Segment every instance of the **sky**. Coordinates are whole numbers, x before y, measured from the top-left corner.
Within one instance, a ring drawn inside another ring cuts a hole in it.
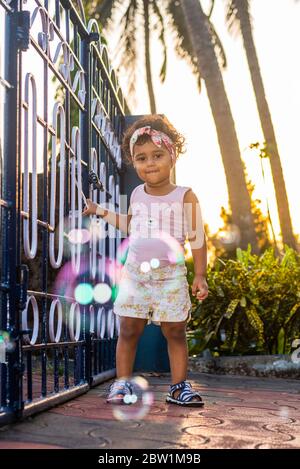
[[[299,202],[300,198],[300,186],[298,180],[300,93],[299,89],[300,77],[299,47],[300,41],[300,3],[293,0],[251,0],[251,12],[253,19],[253,33],[267,98],[273,121],[287,189],[294,231],[300,233]],[[167,77],[164,85],[160,84],[158,78],[162,55],[156,43],[152,44],[153,70],[154,87],[158,113],[163,113],[186,138],[187,152],[178,159],[176,170],[176,184],[192,187],[199,199],[205,220],[212,234],[223,224],[219,214],[221,206],[229,207],[225,176],[214,123],[203,81],[201,94],[197,91],[196,81],[185,61],[178,59],[173,51],[172,39],[168,37],[168,62]],[[264,160],[266,187],[263,183],[258,154],[248,149],[250,143],[264,141],[241,37],[237,35],[233,36],[228,33],[224,20],[224,1],[217,0],[212,19],[226,52],[228,65],[223,77],[235,122],[242,158],[245,163],[249,177],[255,185],[254,197],[261,199],[261,210],[266,214],[266,196],[269,202],[272,221],[277,235],[280,231],[276,206],[275,196],[269,162]],[[140,63],[138,73],[136,104],[129,102],[133,114],[145,114],[150,113],[144,69]],[[117,45],[116,34],[107,35],[111,60],[114,66],[114,49]],[[126,77],[119,75],[119,81],[126,95]],[[205,9],[209,2],[202,0],[202,5]]]
[[[221,206],[228,208],[228,197],[225,176],[214,123],[206,93],[205,85],[202,81],[202,93],[198,92],[196,80],[185,61],[177,58],[173,50],[172,37],[167,35],[168,49],[168,62],[167,77],[164,84],[160,83],[158,78],[162,59],[162,52],[156,41],[151,44],[154,87],[158,113],[165,114],[173,124],[186,138],[187,152],[179,158],[176,168],[176,184],[191,187],[197,195],[201,205],[205,222],[209,225],[210,234],[214,234],[223,223],[220,217]],[[299,167],[298,158],[299,153],[300,75],[299,47],[300,41],[300,3],[293,0],[251,0],[251,12],[253,19],[253,33],[267,98],[271,112],[279,149],[290,206],[291,215],[295,233],[300,234],[299,202],[300,198],[300,186],[298,182]],[[260,198],[262,211],[266,214],[266,199],[268,197],[272,221],[278,235],[280,231],[273,184],[268,160],[264,162],[266,181],[266,187],[263,183],[259,157],[255,152],[248,149],[250,143],[264,141],[241,37],[237,35],[234,37],[228,33],[224,20],[224,0],[216,0],[212,20],[224,46],[228,63],[227,69],[222,74],[235,122],[242,158],[245,163],[249,177],[255,185],[254,198]],[[135,103],[129,102],[132,114],[150,114],[144,67],[140,61],[137,73],[137,88]],[[118,47],[118,28],[111,33],[106,33],[111,64],[116,68],[115,54]],[[24,71],[28,60],[28,68],[32,69],[33,55],[23,54]],[[126,75],[119,75],[119,81],[126,97]],[[35,61],[35,72],[40,67],[42,73],[41,61]],[[203,9],[209,4],[208,0],[202,0]],[[142,58],[143,51],[141,47],[140,52]]]

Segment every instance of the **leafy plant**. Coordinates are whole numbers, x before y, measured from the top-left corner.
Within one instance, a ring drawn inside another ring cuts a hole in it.
[[[214,265],[209,267],[207,277],[209,289],[209,296],[201,305],[191,296],[193,304],[192,320],[189,324],[188,341],[191,354],[196,354],[208,348],[224,355],[291,353],[293,339],[300,337],[300,256],[291,248],[285,245],[282,259],[277,258],[272,247],[268,248],[262,255],[258,256],[251,253],[250,243],[247,250],[236,249],[236,259],[223,260],[218,257]],[[192,282],[192,266],[188,265],[188,279]]]

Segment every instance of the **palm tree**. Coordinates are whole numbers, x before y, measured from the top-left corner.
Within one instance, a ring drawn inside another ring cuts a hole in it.
[[[121,37],[121,44],[119,48],[122,51],[127,50],[122,55],[122,64],[126,71],[135,70],[137,63],[136,47],[138,43],[138,30],[136,25],[139,12],[144,13],[145,61],[150,103],[154,97],[151,77],[150,52],[149,11],[153,11],[158,19],[159,33],[159,38],[164,48],[164,59],[160,75],[163,82],[166,73],[167,53],[165,42],[165,24],[163,18],[164,13],[170,20],[170,31],[176,32],[175,45],[176,52],[181,58],[185,58],[198,78],[198,87],[201,88],[201,77],[205,82],[216,127],[227,183],[233,221],[239,228],[241,232],[241,247],[246,248],[250,242],[255,253],[257,249],[257,242],[250,198],[247,188],[235,127],[223,81],[220,68],[226,66],[226,58],[222,45],[212,24],[209,19],[210,14],[205,15],[198,0],[189,0],[182,2],[171,0],[165,0],[163,14],[159,7],[159,0],[127,0],[125,13],[121,22],[123,26]],[[114,17],[116,9],[124,7],[119,0],[112,1],[104,0],[96,4],[86,0],[87,12],[100,21],[103,27],[107,26]],[[151,107],[151,112],[155,112],[155,107]],[[184,21],[183,11],[185,14],[186,21]],[[196,14],[196,20],[191,17]]]
[[[103,28],[107,28],[111,20],[115,18],[115,15],[118,9],[126,7],[120,23],[121,31],[120,41],[118,45],[118,52],[122,58],[121,65],[128,75],[128,88],[129,96],[132,96],[135,90],[137,64],[138,60],[138,49],[140,49],[140,43],[138,39],[141,33],[140,22],[142,18],[143,25],[142,29],[144,38],[144,58],[147,84],[151,113],[156,114],[156,105],[152,79],[152,75],[150,53],[151,33],[153,33],[151,26],[156,21],[155,28],[158,28],[159,37],[163,50],[163,61],[160,72],[160,79],[163,83],[166,75],[167,57],[167,49],[165,39],[165,32],[163,16],[157,1],[151,0],[129,0],[125,1],[117,0],[105,0],[94,2],[88,0],[84,0],[87,13],[99,20]]]
[[[252,26],[250,12],[250,4],[249,0],[226,0],[226,15],[229,31],[232,31],[233,27],[237,26],[242,36],[244,48],[246,53],[250,73],[258,110],[267,150],[269,157],[277,203],[280,224],[282,237],[283,242],[296,249],[296,243],[293,232],[288,200],[282,168],[277,144],[269,106],[266,97],[252,32]]]
[[[177,13],[172,17],[176,18],[182,11],[185,22],[185,26],[194,51],[193,57],[197,58],[197,65],[205,84],[215,124],[226,177],[233,223],[239,227],[241,234],[241,247],[245,248],[250,242],[255,253],[257,249],[257,243],[253,216],[251,212],[251,200],[246,184],[244,171],[233,118],[226,93],[218,60],[215,50],[215,45],[220,45],[213,33],[213,27],[208,16],[204,13],[199,0],[181,0],[180,4],[176,2],[172,5],[173,10],[177,8]],[[179,37],[183,37],[182,30],[178,30]],[[215,37],[215,44],[211,37]]]

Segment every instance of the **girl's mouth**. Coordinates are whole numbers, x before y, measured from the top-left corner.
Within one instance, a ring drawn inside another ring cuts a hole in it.
[[[159,171],[155,170],[157,171],[150,171],[145,174],[148,174],[156,173]]]

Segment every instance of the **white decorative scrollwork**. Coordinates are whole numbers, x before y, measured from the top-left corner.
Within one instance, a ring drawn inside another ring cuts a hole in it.
[[[60,171],[59,200],[59,214],[58,247],[58,252],[57,259],[55,259],[55,233],[50,233],[49,240],[49,255],[51,266],[54,268],[58,268],[61,266],[63,254],[63,237],[64,233],[63,229],[64,209],[65,181],[65,114],[63,106],[59,103],[56,103],[54,107],[53,116],[53,127],[56,133],[52,137],[51,171],[50,205],[50,225],[55,229],[56,188],[57,154],[56,146],[57,148],[57,119],[60,115],[60,151],[59,149],[60,159],[59,163]]]
[[[122,91],[120,86],[117,92],[117,95],[122,108],[123,110],[124,108],[124,103],[125,105],[124,98]]]
[[[31,16],[30,26],[31,30],[33,30],[34,24],[38,16],[38,14],[40,14],[42,25],[42,31],[39,32],[37,36],[37,40],[38,44],[44,52],[46,52],[48,48],[48,39],[47,16],[46,12],[43,7],[39,6],[34,9],[34,10]]]
[[[114,135],[113,143],[112,146],[112,150],[113,156],[117,164],[118,168],[121,168],[122,163],[121,152],[121,146],[119,145],[117,137]]]
[[[117,88],[117,81],[115,72],[112,66],[110,66],[109,72],[112,84],[113,84],[115,91]]]
[[[86,92],[85,83],[85,79],[84,72],[80,70],[76,72],[76,73],[72,87],[72,90],[75,94],[78,85],[79,83],[78,98],[79,100],[82,105],[84,106],[85,102]]]
[[[103,106],[101,102],[98,98],[94,98],[92,101],[91,110],[91,116],[92,120],[94,117],[94,120],[96,127],[100,130],[103,135],[107,126],[107,119],[105,115],[105,111]]]
[[[99,338],[103,339],[105,335],[106,323],[106,316],[105,309],[104,307],[100,307],[98,308],[97,317],[97,338]]]
[[[90,305],[89,310],[90,328],[89,330],[91,334],[95,333],[95,312],[94,305]]]
[[[54,65],[57,61],[62,47],[63,43],[62,41],[59,41],[56,46],[55,52],[52,55],[51,47],[49,47],[49,55],[50,59]]]
[[[75,156],[71,158],[71,222],[70,231],[76,230],[76,211],[75,206],[76,190],[77,194],[78,212],[77,210],[78,225],[77,229],[80,230],[82,229],[82,189],[81,156],[81,152],[80,131],[78,127],[73,127],[72,132],[72,149]],[[78,274],[80,269],[81,248],[81,244],[79,242],[75,244],[73,242],[71,245],[71,259],[73,271]]]
[[[105,244],[106,241],[105,236],[101,236],[99,240],[99,254],[100,252],[99,270],[101,274],[101,281],[104,282],[105,280],[106,257]],[[106,166],[104,162],[100,162],[100,181],[102,181],[106,182]],[[105,193],[101,191],[100,194],[100,204],[104,204],[106,201],[106,195]],[[104,233],[106,222],[101,217],[100,222],[100,230]]]
[[[91,112],[91,118],[93,119],[96,126],[99,130],[106,144],[110,150],[113,156],[116,161],[118,167],[120,168],[122,163],[121,154],[121,148],[118,142],[117,138],[115,134],[112,130],[112,126],[110,121],[101,102],[98,98],[92,99]]]
[[[49,332],[50,340],[57,343],[60,341],[62,329],[62,305],[59,299],[55,299],[51,304],[50,308],[49,317]],[[55,313],[56,309],[58,314],[56,335],[54,329],[54,321]]]
[[[60,63],[58,69],[61,74],[68,84],[72,85],[72,91],[75,93],[79,83],[78,95],[77,95],[80,102],[84,107],[86,94],[84,74],[84,70],[78,70],[75,75],[73,85],[71,82],[71,73],[75,67],[74,55],[67,42],[60,40],[55,33],[55,29],[53,21],[49,18],[49,14],[43,7],[39,6],[33,12],[31,18],[31,28],[35,29],[40,26],[36,24],[36,20],[39,14],[40,15],[41,21],[41,26],[42,30],[37,33],[37,42],[43,51],[48,54],[50,60],[54,65],[61,57],[61,50],[62,52],[63,63]]]
[[[70,84],[71,84],[71,73],[74,69],[74,59],[73,55],[69,49],[68,45],[65,43],[62,44],[64,62],[59,66],[59,70],[62,75],[66,81]]]
[[[108,52],[106,44],[101,44],[100,48],[100,52],[101,58],[106,69],[108,73],[110,73],[110,69],[109,58]]]
[[[37,231],[38,227],[37,222],[37,100],[36,83],[33,75],[27,72],[25,79],[25,100],[27,107],[25,110],[24,135],[24,173],[23,196],[23,210],[27,213],[29,213],[30,206],[29,199],[29,142],[29,116],[28,116],[30,107],[29,104],[29,87],[31,83],[32,97],[32,138],[31,142],[32,154],[32,162],[31,189],[32,187],[31,202],[32,207],[31,214],[31,227],[32,235],[31,246],[30,248],[29,231],[30,218],[25,218],[23,221],[23,231],[25,256],[31,260],[35,257],[37,250]]]
[[[109,258],[112,262],[115,258],[115,247],[116,233],[116,229],[113,225],[109,225],[108,229],[109,241]],[[115,180],[113,175],[109,175],[109,192],[112,196],[110,202],[113,208],[115,205]],[[115,264],[111,264],[113,265],[112,272],[112,281],[114,285],[116,280]]]
[[[120,320],[118,315],[114,314],[115,320],[115,324],[116,336],[119,336],[120,332]]]
[[[114,314],[112,309],[111,308],[108,312],[107,317],[107,337],[112,339],[114,336],[115,325]]]
[[[28,330],[28,314],[29,304],[31,303],[33,311],[33,322],[32,335],[30,340],[29,334],[24,334],[24,339],[25,343],[32,345],[36,343],[38,337],[39,329],[39,312],[37,302],[34,296],[30,295],[27,299],[26,306],[24,310],[22,312],[22,330]]]
[[[98,235],[101,231],[97,229],[98,223],[96,216],[92,216],[91,224],[90,231],[91,229],[90,248],[90,257],[91,275],[92,279],[96,279],[97,269],[97,245]],[[91,169],[98,175],[98,157],[97,152],[95,148],[91,148]],[[92,189],[90,186],[90,197],[93,201],[93,202],[97,203],[98,191],[97,189]]]
[[[80,337],[81,327],[81,318],[80,307],[78,303],[77,302],[71,304],[69,315],[69,334],[72,341],[79,341]],[[74,317],[76,320],[76,329],[74,333],[74,330]]]
[[[93,18],[89,20],[87,27],[88,33],[94,32],[98,33],[99,35],[99,41],[98,41],[101,45],[101,34],[99,28],[98,22]],[[95,31],[94,30],[95,28]]]

